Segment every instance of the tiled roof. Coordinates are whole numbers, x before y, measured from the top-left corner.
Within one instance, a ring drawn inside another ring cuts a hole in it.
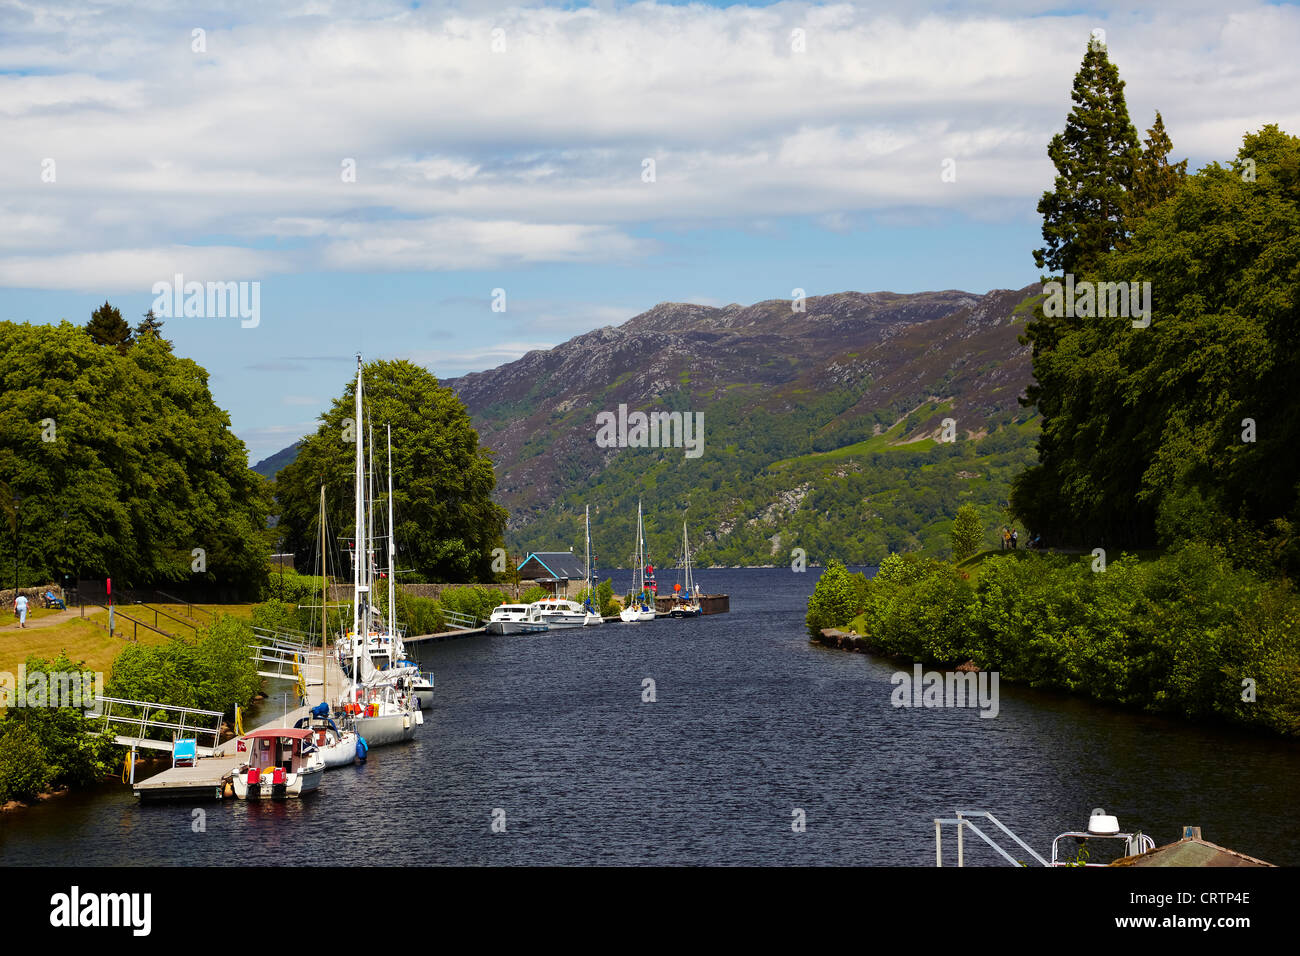
[[[585,573],[585,559],[572,551],[562,552],[532,552],[519,566],[519,573],[522,578],[533,580],[583,580]]]

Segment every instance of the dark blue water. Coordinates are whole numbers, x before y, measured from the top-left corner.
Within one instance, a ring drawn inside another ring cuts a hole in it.
[[[1162,844],[1177,838],[1183,825],[1200,825],[1206,839],[1281,864],[1300,865],[1300,829],[1293,803],[1300,786],[1300,750],[1292,744],[1198,727],[1002,685],[1000,716],[981,720],[976,709],[896,709],[889,704],[895,663],[809,645],[802,620],[817,574],[766,569],[702,573],[705,590],[731,593],[730,615],[503,638],[474,638],[424,647],[421,659],[437,673],[437,700],[415,742],[374,750],[367,765],[327,773],[321,793],[300,802],[138,806],[126,786],[70,796],[0,818],[0,864],[28,864],[798,864],[934,865],[933,818],[960,808],[990,809],[1045,856],[1056,833],[1083,827],[1093,806],[1117,814],[1124,829],[1141,829]],[[995,864],[1000,860],[968,837],[968,863]],[[796,807],[806,812],[806,833],[790,827]],[[656,703],[641,701],[646,678],[655,681]],[[504,810],[505,833],[491,832],[492,814]],[[193,830],[195,808],[205,811],[204,832]],[[947,861],[953,863],[952,830],[947,831]]]

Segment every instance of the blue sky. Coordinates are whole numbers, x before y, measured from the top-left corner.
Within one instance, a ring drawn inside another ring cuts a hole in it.
[[[0,7],[0,109],[6,140],[0,182],[0,320],[82,322],[106,297],[134,321],[151,305],[156,281],[260,282],[261,314],[255,329],[227,317],[170,318],[165,334],[211,372],[213,392],[256,461],[299,437],[347,379],[352,356],[412,358],[444,377],[489,367],[671,300],[719,304],[840,291],[1019,288],[1037,278],[1029,251],[1039,242],[1036,201],[1053,176],[1044,145],[1065,122],[1071,81],[1092,30],[1100,28],[1126,82],[1131,117],[1142,131],[1160,108],[1180,156],[1197,166],[1234,155],[1243,133],[1270,121],[1296,132],[1300,13],[1293,5],[1183,3],[1131,13],[1122,5],[945,4],[930,9],[848,4],[391,4],[375,1],[176,9],[167,4],[49,3]],[[496,288],[506,290],[506,312],[489,308]]]

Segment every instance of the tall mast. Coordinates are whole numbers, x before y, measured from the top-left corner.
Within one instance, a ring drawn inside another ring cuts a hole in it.
[[[683,524],[683,549],[685,568],[686,598],[690,600],[691,586],[691,571],[689,545],[688,542],[686,521],[684,519]]]
[[[645,549],[642,516],[642,506],[641,499],[638,499],[638,522],[637,526],[638,544],[638,571],[640,583],[640,590],[643,597],[646,587],[645,582]]]
[[[322,691],[324,701],[328,703],[328,662],[327,617],[327,567],[325,555],[325,487],[322,482],[320,493],[320,547],[322,578]]]
[[[362,377],[362,359],[358,353],[357,362],[357,377],[355,389],[354,438],[356,446],[354,475],[355,481],[354,508],[354,534],[353,569],[354,585],[352,646],[352,677],[354,688],[358,681],[359,672],[358,643],[361,633],[361,601],[362,589],[361,564],[365,547],[365,515],[363,505],[364,483],[364,457],[362,423],[363,382]]]
[[[367,584],[369,584],[367,606],[367,640],[370,627],[370,618],[373,613],[374,553],[374,519],[373,515],[374,503],[373,427],[371,422],[367,422],[367,431],[369,475],[368,480],[367,525]]]
[[[387,475],[388,497],[388,554],[389,558],[388,581],[388,602],[389,620],[388,629],[390,641],[396,642],[395,613],[395,583],[396,549],[394,533],[391,442],[391,424],[387,424]],[[394,642],[390,647],[394,653],[397,647]]]
[[[590,523],[589,516],[589,505],[585,505],[585,512],[586,538],[586,582],[589,599],[591,596],[592,584],[591,561]]]

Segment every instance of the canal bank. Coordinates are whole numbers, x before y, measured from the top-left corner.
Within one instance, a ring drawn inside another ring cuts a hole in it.
[[[1300,865],[1300,829],[1291,804],[1300,787],[1300,755],[1293,746],[1004,685],[997,719],[981,719],[976,709],[899,709],[890,705],[894,665],[865,655],[837,653],[809,642],[803,616],[818,572],[760,569],[710,572],[709,589],[732,595],[729,615],[553,632],[547,639],[474,637],[419,647],[421,666],[437,672],[436,700],[416,741],[373,751],[366,765],[335,770],[317,798],[268,807],[227,801],[205,805],[205,832],[195,833],[189,806],[139,806],[126,786],[50,802],[0,821],[0,864],[276,865],[288,844],[304,865],[363,865],[374,859],[376,833],[398,821],[412,864],[820,864],[934,866],[934,820],[964,806],[989,809],[1040,851],[1099,806],[1163,843],[1193,822],[1217,843],[1279,865]],[[991,850],[970,843],[967,865],[1002,865]],[[806,814],[804,833],[791,829],[794,809]],[[491,830],[498,809],[506,830]]]

